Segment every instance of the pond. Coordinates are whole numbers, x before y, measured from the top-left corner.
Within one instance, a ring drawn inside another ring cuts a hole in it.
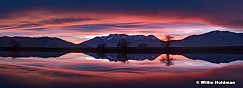
[[[133,88],[160,88],[164,87],[177,88],[190,88],[201,87],[223,87],[227,88],[231,87],[234,88],[238,87],[243,86],[243,55],[241,54],[185,54],[181,55],[171,54],[127,54],[105,53],[77,53],[55,52],[24,52],[4,51],[0,51],[0,87],[3,88],[82,88],[126,88],[124,87]],[[196,85],[196,80],[228,80],[235,81],[237,85]]]

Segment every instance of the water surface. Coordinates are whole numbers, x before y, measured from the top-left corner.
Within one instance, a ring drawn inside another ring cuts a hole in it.
[[[157,88],[168,87],[175,88],[182,87],[186,88],[191,87],[223,87],[227,88],[231,87],[233,88],[243,86],[241,83],[243,83],[243,55],[241,54],[186,54],[182,55],[162,54],[127,54],[105,53],[76,53],[54,52],[23,52],[1,51],[0,58],[0,87],[3,88],[55,88],[81,88],[122,88],[126,87],[133,88]],[[235,85],[227,85],[223,86],[217,85],[196,85],[195,82],[197,80],[235,80],[237,84]]]

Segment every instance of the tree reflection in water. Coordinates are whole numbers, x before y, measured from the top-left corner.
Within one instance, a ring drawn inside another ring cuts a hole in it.
[[[20,52],[16,50],[12,51],[11,52],[9,55],[11,58],[12,56],[12,60],[13,59],[17,58],[20,54]]]
[[[127,61],[129,60],[127,55],[128,54],[124,53],[122,54],[117,55],[117,57],[118,61],[119,61],[125,64],[130,62]]]
[[[172,57],[170,57],[170,54],[166,54],[166,55],[161,57],[160,62],[164,64],[166,65],[164,66],[169,66],[174,65],[174,62],[171,62],[175,59]]]
[[[93,57],[97,59],[106,59],[110,61],[111,62],[120,62],[126,64],[130,63],[129,60],[140,61],[147,60],[151,61],[156,59],[156,58],[160,56],[160,54],[129,54],[125,52],[123,53],[85,53],[88,55]]]

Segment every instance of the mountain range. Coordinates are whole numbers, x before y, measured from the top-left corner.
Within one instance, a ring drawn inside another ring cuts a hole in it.
[[[218,64],[223,63],[228,63],[233,62],[239,60],[239,61],[243,60],[243,55],[241,54],[185,54],[182,56],[184,56],[190,59],[195,60],[203,60],[209,62]]]
[[[154,60],[160,56],[160,54],[119,54],[105,53],[101,54],[97,53],[84,53],[86,54],[93,57],[97,59],[108,59],[110,61],[115,61],[113,62],[128,60],[134,60],[138,61],[149,60],[151,61]],[[241,54],[184,54],[183,56],[187,57],[188,59],[195,60],[201,60],[206,61],[212,63],[218,64],[223,63],[228,63],[233,62],[238,60],[240,60],[238,61],[243,60],[243,55]]]
[[[160,56],[160,54],[127,54],[109,53],[83,53],[85,54],[95,58],[96,59],[106,59],[112,62],[124,61],[131,60],[141,61],[146,60],[150,60],[150,61],[154,60]],[[184,54],[182,55],[188,58],[188,59],[197,60],[203,60],[212,63],[220,64],[221,63],[228,63],[233,62],[239,60],[239,61],[243,60],[243,55],[241,54]],[[10,51],[0,51],[0,57],[10,57],[14,58],[31,57],[38,57],[43,58],[60,57],[68,53],[69,52],[47,52],[29,51],[22,51],[18,52]]]
[[[13,47],[13,45],[17,45],[21,47],[70,47],[74,48],[78,47],[96,47],[101,44],[105,44],[107,48],[108,47],[117,47],[118,43],[122,40],[124,40],[128,43],[128,47],[165,47],[165,42],[161,40],[153,35],[143,36],[145,35],[136,35],[116,34],[111,34],[107,36],[105,36],[95,37],[95,38],[85,41],[79,44],[75,44],[61,39],[60,38],[40,37],[33,37],[35,38],[29,37],[9,37],[3,36],[5,37],[0,37],[0,47]],[[243,33],[238,33],[227,31],[212,31],[207,33],[198,35],[192,35],[185,38],[181,40],[175,40],[171,41],[171,46],[174,47],[197,47],[218,46],[243,46]]]
[[[68,47],[88,47],[85,45],[81,44],[77,45],[70,42],[68,42],[59,38],[42,37],[33,37],[35,38],[29,37],[9,37],[3,36],[5,37],[0,37],[0,47],[11,47],[15,46],[22,47],[43,47],[41,48],[46,47],[50,48],[59,47],[65,47],[63,48]]]
[[[115,53],[117,54],[113,53],[84,53],[87,55],[94,57],[96,59],[108,59],[109,61],[113,61],[118,62],[116,61],[130,60],[134,60],[138,61],[149,60],[151,61],[156,59],[156,58],[160,56],[160,54],[119,54]]]
[[[136,47],[140,44],[146,44],[148,48],[149,47],[154,47],[161,46],[162,41],[153,35],[146,36],[142,35],[134,35],[118,34],[109,34],[111,35],[107,36],[96,37],[87,41],[81,43],[79,44],[83,44],[88,45],[92,47],[96,47],[101,44],[106,44],[107,47],[117,47],[117,43],[123,39],[127,39],[125,40],[130,43],[129,46],[130,47]]]
[[[236,33],[228,31],[220,31],[216,30],[218,31],[212,31],[204,34],[196,35],[189,36],[181,40],[175,40],[171,41],[171,46],[174,47],[198,47],[217,46],[243,46],[243,33]],[[165,42],[156,37],[152,35],[147,36],[141,35],[131,35],[131,36],[123,34],[112,34],[108,36],[106,36],[96,37],[79,44],[83,44],[88,45],[92,47],[96,47],[100,44],[106,44],[107,47],[117,47],[117,43],[123,39],[126,39],[130,44],[127,46],[132,47],[139,47],[140,44],[146,44],[147,47],[163,47],[165,46]]]
[[[227,31],[220,31],[216,30],[218,31],[212,31],[204,34],[198,35],[193,35],[185,38],[181,40],[172,41],[172,46],[177,47],[197,47],[214,46],[243,46],[243,33],[238,33]]]

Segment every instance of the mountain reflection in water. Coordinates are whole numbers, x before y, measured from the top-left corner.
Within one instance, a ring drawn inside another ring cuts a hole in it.
[[[182,87],[186,88],[191,87],[223,87],[227,88],[231,87],[233,88],[241,86],[243,81],[242,75],[243,71],[243,55],[239,54],[186,54],[182,55],[162,54],[130,54],[122,53],[124,54],[112,53],[78,53],[56,52],[20,52],[4,51],[0,51],[0,88],[33,88],[78,88],[82,87],[87,88],[122,88],[126,87],[133,88],[154,88],[169,87],[173,88]],[[238,85],[229,85],[225,86],[209,85],[204,86],[200,85],[195,85],[195,80],[235,80]]]
[[[131,60],[141,61],[146,60],[154,60],[160,56],[162,54],[135,54],[117,53],[83,53],[90,56],[96,59],[106,59],[112,62],[112,61],[116,62],[120,61],[121,62],[126,63],[126,61]],[[205,54],[201,53],[203,54],[182,54],[189,59],[196,60],[203,60],[209,62],[218,64],[221,63],[227,63],[239,60],[243,60],[243,54]],[[66,54],[68,54],[68,52],[42,52],[24,51],[0,51],[0,57],[10,57],[14,58],[27,57],[31,57],[50,58],[57,58],[62,56]],[[164,56],[159,58],[162,63],[172,64],[171,65],[173,64],[172,60],[175,58],[171,57],[171,54],[164,54]]]

